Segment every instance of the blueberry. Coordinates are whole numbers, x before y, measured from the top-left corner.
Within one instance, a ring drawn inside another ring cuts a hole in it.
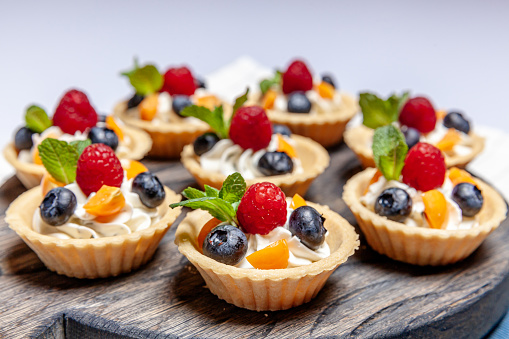
[[[266,176],[276,175],[280,175],[293,172],[293,161],[285,152],[275,152],[267,152],[259,159],[258,164],[258,168],[261,173]]]
[[[177,115],[182,116],[180,113],[185,107],[193,105],[192,104],[192,103],[188,96],[184,95],[174,95],[172,99],[172,108],[173,110]]]
[[[322,81],[327,83],[331,85],[335,88],[336,88],[335,81],[334,81],[332,76],[327,74],[323,74],[322,77]]]
[[[325,219],[317,210],[310,206],[301,206],[293,211],[289,220],[289,229],[293,236],[297,236],[304,245],[313,250],[317,249],[322,245],[325,240],[325,235],[327,231],[323,225],[325,220]]]
[[[243,259],[247,252],[248,248],[248,243],[246,235],[237,227],[230,225],[221,225],[212,229],[205,239],[202,246],[203,254],[219,262],[229,265],[236,265]]]
[[[158,178],[158,177],[149,172],[144,172],[139,174],[133,179],[132,186],[132,192],[138,194],[143,205],[149,208],[154,208],[160,205],[164,202],[166,194],[165,193],[164,187]]]
[[[474,185],[470,183],[460,183],[453,188],[452,195],[452,199],[458,204],[462,211],[462,215],[468,217],[472,217],[476,215],[481,209],[483,205],[483,197],[481,191]]]
[[[199,156],[200,156],[209,151],[213,148],[216,143],[220,140],[218,136],[214,133],[210,132],[208,132],[196,138],[193,144],[195,154]]]
[[[393,187],[384,190],[376,200],[375,205],[375,212],[381,216],[385,216],[389,219],[395,221],[401,222],[405,220],[407,216],[409,216],[412,210],[412,200],[409,195],[406,191],[400,188]]]
[[[58,187],[49,191],[44,198],[40,206],[40,214],[43,221],[52,226],[57,226],[65,224],[73,214],[77,206],[77,199],[73,192],[64,187]]]
[[[295,92],[291,94],[290,94],[288,98],[288,102],[287,109],[289,112],[296,113],[309,113],[311,109],[311,105],[312,105],[310,101],[306,96],[304,92]]]
[[[16,132],[15,137],[15,147],[18,151],[25,150],[29,150],[33,147],[33,143],[32,136],[35,133],[26,127],[22,127]]]
[[[107,115],[103,114],[98,114],[98,121],[101,122],[105,122],[107,117]]]
[[[272,127],[272,133],[275,134],[279,134],[289,136],[291,136],[291,131],[287,126],[279,124],[273,124]]]
[[[411,127],[403,126],[401,130],[402,130],[403,134],[404,134],[406,143],[409,149],[419,142],[420,138],[420,132],[416,129]]]
[[[143,101],[144,97],[143,95],[137,94],[136,93],[128,100],[127,104],[127,108],[130,109],[136,107]]]
[[[100,143],[104,144],[110,147],[115,151],[118,146],[119,141],[118,137],[114,131],[108,128],[104,127],[94,127],[89,131],[88,137],[93,144]]]
[[[195,83],[197,88],[204,88],[204,89],[206,88],[206,84],[204,80],[204,79],[197,77],[199,78],[195,78]]]
[[[465,133],[468,134],[470,130],[470,124],[461,113],[457,112],[450,112],[444,117],[443,121],[443,125],[448,128],[454,128],[457,130]]]

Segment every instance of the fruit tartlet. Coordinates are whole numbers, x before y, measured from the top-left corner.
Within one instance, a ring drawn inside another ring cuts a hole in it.
[[[180,213],[180,209],[172,210],[167,205],[180,201],[181,197],[162,185],[158,178],[152,174],[139,162],[132,160],[119,160],[109,146],[100,143],[90,145],[90,141],[80,141],[72,144],[54,139],[45,139],[38,147],[42,161],[48,172],[41,185],[22,194],[8,207],[5,220],[10,226],[38,256],[49,269],[63,275],[80,278],[93,278],[114,276],[136,269],[147,262],[153,255],[160,241]]]
[[[443,152],[431,144],[420,142],[409,150],[402,132],[392,125],[388,125],[375,130],[373,142],[373,153],[378,169],[370,168],[353,176],[344,187],[343,199],[353,213],[370,246],[378,252],[396,260],[419,265],[442,265],[451,264],[469,256],[506,217],[507,209],[505,201],[492,187],[461,169],[454,167],[447,170]]]
[[[306,64],[300,60],[294,60],[283,73],[278,71],[273,78],[261,81],[260,86],[261,93],[255,97],[256,102],[266,110],[270,120],[275,123],[288,126],[293,133],[308,137],[316,141],[325,147],[331,146],[340,142],[347,123],[358,111],[357,103],[353,97],[339,90],[337,83],[329,73],[314,79],[312,74]]]
[[[98,115],[88,99],[85,93],[77,90],[68,90],[61,99],[51,120],[42,108],[34,105],[28,107],[25,116],[25,125],[16,132],[13,143],[8,144],[3,151],[6,159],[16,170],[16,175],[25,187],[29,189],[36,186],[40,183],[45,170],[39,155],[37,146],[46,138],[53,138],[71,142],[88,139],[95,143],[105,143],[115,151],[117,156],[121,158],[138,160],[144,157],[151,147],[151,141],[148,135],[141,130],[126,126],[122,122],[111,116]]]
[[[334,270],[351,256],[360,244],[354,229],[346,220],[325,206],[307,202],[299,194],[288,200],[282,190],[270,182],[255,183],[246,190],[246,183],[239,173],[234,173],[226,179],[220,190],[205,185],[205,193],[189,187],[181,193],[189,200],[169,205],[173,207],[184,206],[199,210],[189,213],[177,228],[175,241],[179,250],[199,271],[211,292],[227,302],[240,307],[258,311],[287,309],[310,301],[318,293]]]
[[[185,146],[180,160],[203,188],[205,184],[216,188],[220,188],[227,175],[238,172],[248,181],[248,185],[262,181],[269,181],[282,188],[286,194],[291,195],[297,193],[304,195],[312,181],[325,170],[330,160],[328,153],[322,146],[310,139],[300,136],[292,135],[288,128],[282,125],[272,125],[268,118],[264,109],[259,106],[242,106],[247,100],[248,90],[244,95],[236,99],[230,119],[225,119],[222,105],[212,111],[207,108],[194,105],[184,108],[181,114],[198,118],[209,124],[214,133],[208,132],[198,137],[192,145]]]
[[[456,167],[463,168],[484,149],[484,139],[472,131],[471,124],[464,114],[456,111],[446,112],[442,110],[436,111],[430,101],[424,97],[415,97],[408,99],[408,92],[400,96],[391,95],[388,99],[384,100],[371,93],[361,93],[359,101],[363,116],[363,124],[349,129],[345,132],[345,143],[356,153],[364,168],[375,166],[371,148],[374,129],[390,124],[394,124],[402,130],[409,148],[419,142],[424,142],[432,144],[441,150],[444,154],[447,167]]]
[[[147,132],[152,139],[152,147],[149,153],[150,156],[162,158],[178,158],[184,146],[191,143],[200,135],[209,130],[209,126],[198,119],[183,116],[181,112],[184,108],[193,104],[213,109],[217,106],[221,105],[221,101],[207,90],[204,81],[194,77],[188,67],[171,67],[162,75],[154,65],[146,65],[140,68],[136,62],[133,70],[122,74],[128,77],[135,93],[129,100],[120,102],[114,109],[114,114],[128,125],[139,128]]]

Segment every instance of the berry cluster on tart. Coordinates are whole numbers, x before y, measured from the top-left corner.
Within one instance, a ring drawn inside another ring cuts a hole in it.
[[[357,103],[353,97],[339,90],[337,83],[330,74],[325,74],[318,78],[314,79],[312,74],[305,62],[301,60],[293,60],[284,72],[277,71],[274,77],[260,82],[260,94],[253,99],[266,110],[270,120],[275,123],[288,126],[293,133],[308,137],[316,141],[325,147],[331,146],[340,142],[347,123],[358,111]]]
[[[189,187],[181,193],[189,200],[171,204],[172,208],[184,206],[199,210],[189,213],[178,227],[175,240],[179,250],[199,271],[211,292],[228,302],[240,307],[258,311],[287,309],[309,301],[319,292],[332,272],[352,255],[359,245],[358,236],[348,222],[327,207],[307,202],[299,194],[288,200],[280,188],[269,182],[256,183],[246,189],[246,183],[238,172],[227,177],[220,190],[206,185],[204,192]]]
[[[51,270],[70,277],[85,278],[93,278],[113,276],[133,270],[144,264],[151,258],[163,236],[180,213],[180,209],[172,210],[167,205],[180,201],[180,196],[163,186],[157,177],[152,174],[140,163],[134,160],[120,159],[116,156],[112,148],[102,143],[92,144],[87,140],[70,143],[60,140],[47,138],[37,147],[43,163],[48,172],[41,185],[22,194],[10,205],[6,213],[6,222],[36,253],[44,264]]]
[[[361,93],[359,101],[363,116],[363,124],[349,129],[345,132],[345,142],[355,152],[364,168],[375,166],[371,148],[374,129],[390,124],[394,124],[402,130],[409,148],[419,142],[425,142],[433,144],[444,153],[447,167],[458,167],[463,168],[484,149],[484,139],[473,132],[470,122],[464,114],[456,111],[447,112],[442,110],[435,110],[429,99],[420,96],[409,98],[407,92],[399,96],[394,94],[384,100],[371,93]]]
[[[90,103],[86,94],[81,91],[73,89],[66,92],[60,101],[51,119],[41,107],[33,105],[27,108],[25,116],[25,125],[16,132],[13,143],[7,145],[4,151],[4,155],[7,160],[16,170],[16,174],[26,188],[31,188],[36,186],[40,183],[45,171],[38,150],[38,146],[44,139],[51,138],[73,142],[89,139],[93,143],[105,143],[113,149],[118,157],[137,160],[143,158],[151,146],[151,141],[148,135],[142,131],[125,125],[112,116],[99,115]]]
[[[154,65],[149,64],[139,67],[135,61],[135,66],[132,70],[121,74],[127,77],[136,93],[128,100],[120,102],[114,109],[114,114],[128,125],[142,129],[149,134],[152,139],[152,147],[149,153],[150,156],[162,158],[178,158],[184,146],[192,142],[200,135],[209,130],[209,126],[195,118],[182,116],[181,111],[186,107],[192,105],[202,106],[212,109],[222,104],[221,100],[207,90],[204,81],[194,76],[187,66],[171,67],[162,75]]]

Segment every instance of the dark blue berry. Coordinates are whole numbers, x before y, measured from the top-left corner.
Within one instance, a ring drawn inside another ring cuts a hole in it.
[[[306,96],[304,92],[294,92],[288,96],[288,102],[287,109],[289,112],[296,113],[309,113],[312,105],[310,101]]]
[[[107,115],[103,114],[98,114],[98,121],[101,122],[105,122],[107,117]]]
[[[258,168],[261,173],[266,176],[279,175],[293,172],[293,167],[294,165],[292,160],[285,152],[267,152],[259,159],[258,164]]]
[[[206,84],[204,80],[204,79],[197,77],[199,78],[195,78],[195,83],[197,88],[206,88]]]
[[[285,125],[277,124],[273,124],[272,127],[272,133],[275,134],[279,134],[289,136],[291,136],[291,130]]]
[[[246,235],[237,227],[230,225],[221,225],[212,229],[205,239],[202,246],[203,254],[219,262],[229,265],[236,265],[243,259],[247,252],[248,248],[248,243]]]
[[[119,141],[118,137],[114,131],[108,128],[104,127],[94,127],[89,131],[88,137],[93,144],[100,143],[104,144],[110,147],[115,151],[118,146]]]
[[[327,74],[323,74],[325,75],[322,75],[322,81],[327,83],[331,85],[335,88],[336,88],[335,81],[334,81],[332,76]]]
[[[297,236],[304,245],[313,250],[317,249],[322,245],[325,240],[325,235],[327,231],[323,225],[325,221],[325,219],[317,210],[310,206],[301,206],[293,211],[289,220],[289,229],[293,236]]]
[[[53,226],[57,226],[65,224],[73,214],[77,206],[77,199],[73,192],[64,187],[58,187],[51,190],[47,193],[40,206],[40,214],[43,221],[48,224]]]
[[[144,96],[139,94],[134,94],[133,97],[130,98],[127,103],[127,108],[130,109],[138,106],[144,98]]]
[[[218,136],[215,133],[209,132],[200,136],[196,139],[195,140],[193,144],[195,154],[199,156],[200,156],[207,152],[211,150],[216,143],[220,140]]]
[[[192,105],[192,103],[189,97],[185,95],[174,95],[172,98],[172,108],[175,113],[180,116],[182,117],[181,112],[184,108]]]
[[[458,204],[462,211],[462,215],[468,217],[472,217],[476,215],[481,209],[483,205],[483,197],[481,191],[474,185],[470,183],[460,183],[453,188],[452,195],[452,199]]]
[[[443,125],[448,128],[455,128],[455,129],[464,133],[468,134],[470,130],[470,124],[461,113],[457,112],[450,112],[444,117],[443,121]]]
[[[139,174],[133,179],[132,186],[132,192],[138,194],[143,205],[150,208],[154,208],[160,205],[164,202],[166,194],[163,186],[158,177],[149,172],[144,172]]]
[[[29,150],[33,147],[33,143],[32,136],[35,133],[26,127],[22,127],[16,132],[15,137],[15,147],[18,151],[25,150]]]
[[[416,129],[411,127],[403,126],[402,129],[401,129],[404,135],[406,143],[409,149],[419,142],[420,138],[420,132]]]
[[[375,212],[382,216],[386,216],[388,219],[400,222],[404,221],[410,214],[412,210],[412,200],[409,195],[406,191],[400,188],[393,187],[384,190],[376,200],[375,205]]]

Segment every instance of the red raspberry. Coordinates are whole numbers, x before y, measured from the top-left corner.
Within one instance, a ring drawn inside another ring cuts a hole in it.
[[[168,69],[164,75],[164,82],[163,86],[161,90],[167,92],[171,95],[175,95],[178,94],[190,96],[193,95],[196,89],[196,85],[195,80],[190,70],[186,67],[182,67],[178,68],[172,68]]]
[[[257,183],[249,187],[245,194],[242,198],[237,211],[237,217],[240,224],[245,231],[252,234],[259,234],[264,235],[268,233],[278,226],[282,226],[286,223],[287,211],[286,197],[282,190],[274,184],[266,182]]]
[[[268,146],[271,140],[272,134],[272,127],[264,109],[259,106],[247,106],[238,109],[232,119],[229,134],[230,139],[235,143],[245,149],[251,149],[255,152]]]
[[[294,60],[289,66],[286,71],[282,76],[282,90],[284,94],[288,94],[297,91],[307,91],[312,89],[313,83],[312,76],[308,68],[304,62],[300,60]]]
[[[402,181],[406,184],[420,191],[425,192],[442,186],[445,178],[446,170],[446,166],[444,157],[441,151],[433,145],[423,142],[419,142],[413,147],[409,151],[405,160],[405,164],[402,171]]]
[[[400,114],[399,118],[400,124],[417,129],[420,133],[428,133],[435,129],[436,122],[436,115],[435,110],[430,102],[427,98],[423,97],[416,97],[408,100],[403,107]]]
[[[61,129],[65,133],[73,135],[77,131],[84,132],[87,128],[91,128],[96,125],[98,118],[96,111],[91,105],[85,93],[74,89],[65,93],[57,107],[53,117],[53,124]]]
[[[83,152],[79,158],[77,166],[76,181],[79,186],[85,195],[89,196],[92,192],[96,192],[104,185],[116,187],[120,187],[123,181],[124,171],[119,160],[112,149],[108,146],[100,143],[96,144],[93,144],[85,148]]]

